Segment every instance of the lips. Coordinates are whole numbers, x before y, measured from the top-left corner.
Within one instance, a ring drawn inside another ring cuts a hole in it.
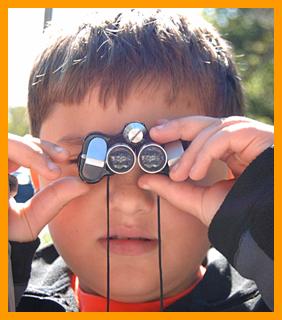
[[[119,236],[115,235],[117,236],[110,236],[109,239],[112,240],[135,240],[150,241],[154,239],[150,239],[141,237],[123,237]]]
[[[143,230],[139,229],[133,229],[121,227],[110,231],[109,244],[111,254],[124,255],[132,256],[145,254],[150,252],[157,248],[158,243],[157,239],[153,237],[147,232]],[[107,251],[107,235],[105,235],[98,239],[99,244]]]

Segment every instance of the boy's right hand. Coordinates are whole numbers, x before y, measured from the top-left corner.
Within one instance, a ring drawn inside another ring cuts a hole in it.
[[[21,166],[31,169],[37,174],[52,182],[28,201],[24,204],[17,204],[12,197],[9,200],[9,240],[21,242],[26,242],[35,240],[39,233],[48,222],[53,219],[66,204],[73,199],[87,192],[89,187],[76,177],[65,177],[61,178],[61,171],[59,167],[56,163],[62,162],[67,160],[69,156],[68,152],[64,149],[52,143],[28,136],[24,137],[8,134],[8,170],[10,174]]]

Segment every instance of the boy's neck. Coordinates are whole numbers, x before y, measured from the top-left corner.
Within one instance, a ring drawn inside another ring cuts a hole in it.
[[[72,286],[74,290],[77,301],[79,305],[80,311],[105,311],[107,301],[106,297],[104,297],[92,291],[82,288],[78,278],[74,275],[72,279]],[[164,298],[164,306],[167,307],[184,296],[190,293],[197,285],[202,279],[205,273],[206,269],[201,265],[198,271],[197,271],[187,286],[187,284],[167,292]],[[111,311],[159,311],[159,297],[154,300],[145,302],[130,303],[111,300]]]

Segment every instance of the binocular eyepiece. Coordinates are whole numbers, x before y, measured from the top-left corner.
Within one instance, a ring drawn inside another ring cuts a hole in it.
[[[137,162],[140,168],[147,173],[168,173],[168,168],[176,162],[179,157],[183,154],[184,149],[181,141],[172,142],[162,146],[151,140],[149,133],[145,125],[140,122],[131,122],[125,126],[120,134],[113,136],[106,135],[99,132],[90,133],[84,140],[81,153],[78,158],[78,165],[80,178],[87,183],[97,183],[105,176],[115,174],[124,174],[129,172],[133,169]]]

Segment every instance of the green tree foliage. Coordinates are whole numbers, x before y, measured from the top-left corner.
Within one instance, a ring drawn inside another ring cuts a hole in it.
[[[28,122],[27,111],[26,107],[21,106],[19,107],[15,107],[9,108],[9,119],[8,128],[10,133],[16,134],[22,136],[28,133],[29,133],[29,127]]]
[[[273,123],[273,9],[204,9],[204,17],[217,27],[223,37],[232,43],[235,53],[235,58],[245,90],[246,98],[246,115],[268,123]]]

